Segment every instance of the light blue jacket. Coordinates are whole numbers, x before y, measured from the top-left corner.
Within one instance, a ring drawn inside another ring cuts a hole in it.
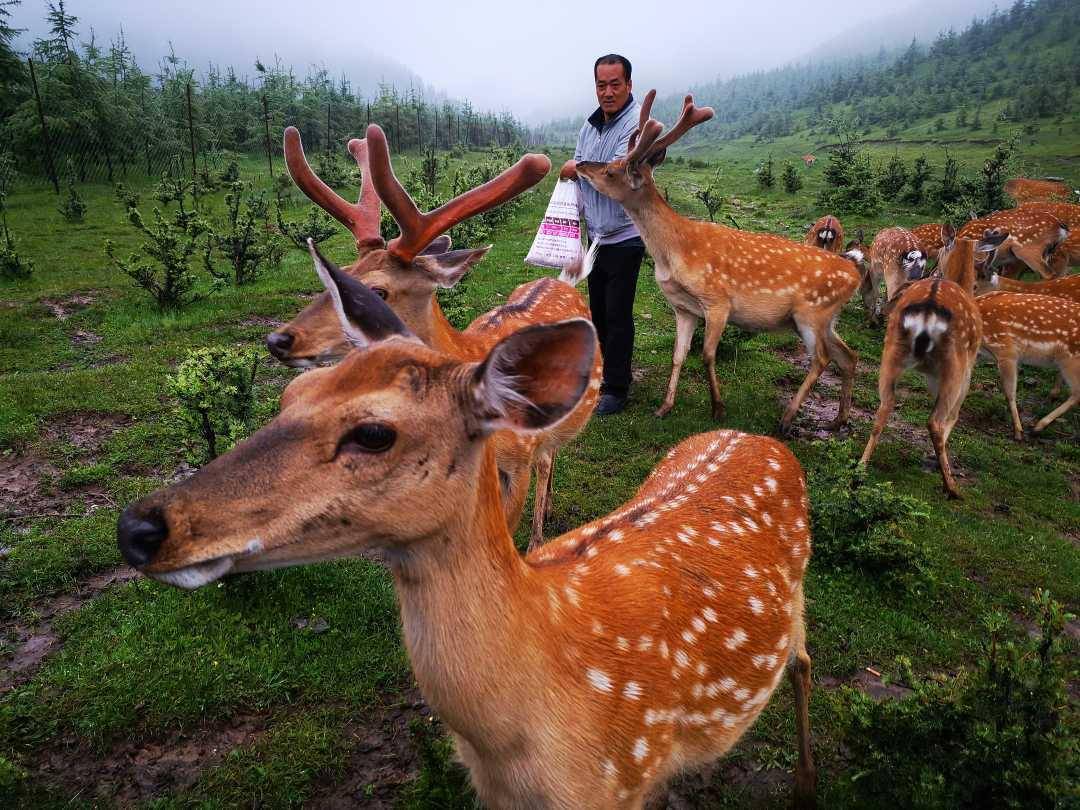
[[[586,121],[579,134],[574,157],[574,161],[596,161],[605,163],[626,155],[630,137],[637,127],[640,113],[640,106],[631,95],[626,105],[613,119],[605,122],[602,110],[598,108]],[[578,177],[578,201],[584,217],[591,242],[602,244],[612,244],[639,236],[638,231],[623,207],[598,191],[583,179]]]

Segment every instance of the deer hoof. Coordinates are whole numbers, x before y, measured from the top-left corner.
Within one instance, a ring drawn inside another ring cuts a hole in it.
[[[665,417],[673,409],[673,405],[665,403],[665,404],[659,407],[654,413],[656,417],[661,418]]]

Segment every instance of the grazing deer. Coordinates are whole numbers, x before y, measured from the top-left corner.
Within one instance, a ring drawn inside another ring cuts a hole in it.
[[[911,233],[915,237],[928,261],[936,261],[940,250],[943,245],[941,238],[941,231],[942,225],[938,223],[925,223],[912,228]]]
[[[834,331],[839,312],[860,282],[854,258],[836,255],[777,236],[733,229],[714,223],[687,219],[674,211],[655,187],[652,171],[664,161],[667,148],[693,127],[713,117],[711,108],[697,108],[687,95],[679,122],[662,136],[663,126],[649,115],[656,91],[650,91],[642,106],[637,134],[632,137],[627,155],[608,163],[578,162],[577,174],[603,193],[622,204],[637,227],[654,262],[657,283],[675,312],[676,336],[672,369],[665,399],[656,415],[663,416],[673,408],[679,378],[698,319],[705,317],[704,361],[707,368],[714,419],[723,415],[723,405],[715,368],[716,347],[728,321],[752,332],[794,327],[807,347],[811,360],[809,372],[784,412],[780,427],[786,433],[807,393],[831,360],[838,364],[842,377],[839,412],[832,425],[839,428],[848,418],[857,356]]]
[[[354,232],[359,258],[343,272],[362,280],[390,305],[413,333],[430,346],[463,360],[481,359],[499,339],[525,325],[588,316],[588,308],[573,285],[577,280],[564,273],[566,281],[546,277],[517,286],[503,306],[477,317],[464,332],[455,329],[442,312],[435,294],[437,287],[452,287],[491,247],[450,251],[450,237],[438,235],[461,221],[508,200],[540,181],[551,167],[546,156],[528,155],[488,183],[461,195],[428,214],[421,214],[392,171],[387,143],[381,129],[372,124],[365,140],[352,140],[348,146],[364,173],[360,201],[355,207],[327,188],[308,166],[298,131],[290,127],[285,134],[285,160],[299,189]],[[549,430],[528,438],[507,431],[496,438],[497,458],[507,483],[506,501],[508,522],[512,529],[521,518],[531,468],[537,471],[530,546],[542,543],[544,518],[550,509],[554,458],[559,448],[573,439],[586,426],[597,401],[602,366],[597,354],[593,383],[575,412]],[[328,293],[322,294],[286,325],[267,336],[267,343],[275,357],[289,365],[305,366],[339,359],[350,348]],[[385,204],[399,225],[402,234],[385,246],[379,232],[380,204]],[[580,264],[567,272],[588,274]]]
[[[1056,217],[1064,225],[1068,232],[1063,240],[1053,249],[1050,261],[1053,275],[1060,277],[1065,274],[1068,268],[1080,265],[1080,204],[1069,203],[1035,202],[1022,205],[1018,210],[1044,213]]]
[[[870,265],[869,271],[862,279],[860,290],[866,309],[872,323],[876,325],[881,321],[880,285],[883,279],[886,286],[886,301],[891,301],[903,284],[922,278],[926,269],[927,257],[919,241],[911,232],[899,226],[878,231],[870,247],[869,256]]]
[[[1018,367],[1021,363],[1042,366],[1056,366],[1069,387],[1070,395],[1064,403],[1037,422],[1033,432],[1040,432],[1080,402],[1080,303],[1053,296],[1025,293],[997,292],[975,298],[983,323],[983,348],[995,358],[1013,422],[1014,439],[1023,440],[1023,428],[1016,402]]]
[[[977,251],[992,249],[996,241],[982,243],[958,237],[950,224],[942,226],[943,246],[939,255],[938,269],[945,277],[919,280],[907,285],[891,303],[879,376],[879,406],[871,433],[860,462],[863,466],[868,463],[895,406],[895,383],[907,368],[914,367],[927,376],[928,388],[935,399],[928,423],[928,428],[940,467],[945,491],[952,499],[960,497],[947,452],[947,443],[970,384],[970,377],[982,340],[982,323],[973,295],[976,273],[975,260]],[[1004,237],[997,234],[992,239],[999,240]]]
[[[996,272],[980,274],[976,284],[976,294],[980,296],[993,292],[1007,292],[1032,294],[1062,298],[1080,304],[1080,274],[1042,281],[1028,282],[1003,277]]]
[[[1065,183],[1058,181],[1023,178],[1014,178],[1005,183],[1004,190],[1019,206],[1031,202],[1067,202],[1073,198],[1069,188]]]
[[[1060,275],[1060,268],[1051,265],[1056,246],[1065,241],[1069,233],[1067,226],[1056,216],[1045,211],[1020,208],[1002,210],[981,218],[973,219],[961,227],[956,237],[966,239],[979,239],[988,229],[1008,233],[1024,248],[1028,250],[1029,258],[1017,261],[1000,268],[1000,272],[1010,274],[1018,273],[1027,265],[1045,279]]]
[[[834,215],[825,215],[817,220],[810,228],[803,240],[803,244],[815,246],[834,253],[841,253],[843,244],[843,228],[839,220]]]
[[[549,429],[576,409],[590,384],[597,342],[592,323],[583,319],[528,327],[505,337],[475,363],[428,348],[364,284],[321,262],[318,267],[357,350],[325,372],[268,425],[191,477],[129,505],[118,520],[118,544],[126,560],[152,578],[187,589],[205,585],[228,573],[310,563],[380,550],[393,575],[406,646],[420,691],[450,729],[482,803],[491,808],[642,808],[645,797],[681,770],[714,760],[730,749],[765,707],[786,671],[795,691],[798,756],[794,789],[799,800],[812,805],[815,784],[808,715],[811,661],[806,651],[802,583],[810,551],[808,505],[801,465],[778,441],[723,430],[690,437],[671,450],[628,503],[525,556],[517,555],[503,517],[493,450],[487,437],[503,428],[526,434]]]

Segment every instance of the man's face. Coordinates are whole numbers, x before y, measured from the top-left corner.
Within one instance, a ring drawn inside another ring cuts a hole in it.
[[[596,93],[600,108],[606,115],[612,115],[618,112],[625,104],[631,92],[632,82],[626,80],[622,64],[599,64],[596,69]]]

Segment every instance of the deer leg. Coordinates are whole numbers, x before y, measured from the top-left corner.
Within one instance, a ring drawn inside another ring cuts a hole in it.
[[[799,604],[795,613],[797,618],[793,632],[793,648],[786,670],[794,692],[795,702],[798,755],[795,772],[794,803],[796,808],[807,810],[816,807],[816,792],[817,774],[813,759],[809,714],[809,703],[812,689],[811,672],[811,659],[805,647],[805,630],[803,614],[803,596],[801,586],[798,591]]]
[[[837,430],[847,422],[851,407],[854,381],[858,356],[839,336],[835,331],[835,317],[825,335],[827,348],[830,359],[836,363],[840,370],[842,375],[839,407],[837,416],[829,426],[829,430]]]
[[[878,307],[879,290],[882,274],[872,268],[863,278],[860,284],[859,290],[871,324],[877,326],[880,322],[880,317]]]
[[[879,405],[868,441],[860,460],[860,465],[867,465],[895,406],[895,384],[903,369],[902,358],[887,336],[885,352],[883,356],[879,373]]]
[[[550,490],[553,467],[553,451],[546,449],[541,449],[537,454],[535,462],[536,475],[534,504],[530,539],[528,549],[529,553],[543,544],[543,534],[544,520],[549,506]]]
[[[1050,397],[1055,398],[1061,394],[1065,383],[1064,373],[1062,371],[1055,379],[1054,383],[1049,393]]]
[[[1041,432],[1052,422],[1063,415],[1080,402],[1080,356],[1062,364],[1061,369],[1061,375],[1066,381],[1070,390],[1070,396],[1064,403],[1041,419],[1034,427],[1034,432]]]
[[[721,399],[720,388],[716,372],[716,350],[727,322],[730,306],[724,306],[713,309],[707,312],[705,318],[705,326],[703,356],[709,383],[713,418],[718,420],[722,418],[724,413],[724,404]]]
[[[782,417],[779,428],[782,434],[787,434],[790,430],[794,418],[810,389],[816,382],[828,364],[827,342],[823,330],[816,328],[814,324],[800,321],[796,315],[796,327],[805,344],[811,360],[807,375],[787,407]]]
[[[676,324],[676,340],[673,354],[672,369],[664,402],[654,414],[658,417],[663,417],[672,410],[674,404],[676,391],[682,366],[688,354],[698,319],[697,315],[689,311],[675,308]]]
[[[951,499],[960,499],[961,495],[955,480],[947,450],[947,442],[959,415],[960,406],[965,398],[970,383],[971,363],[965,369],[954,361],[943,366],[939,375],[939,392],[928,422],[928,429],[937,457],[942,476],[945,492]]]
[[[1006,355],[1003,351],[1001,355],[995,357],[1000,375],[1002,388],[1010,411],[1013,425],[1013,434],[1016,441],[1023,441],[1023,428],[1016,401],[1017,380],[1018,376],[1017,359],[1014,355]]]

